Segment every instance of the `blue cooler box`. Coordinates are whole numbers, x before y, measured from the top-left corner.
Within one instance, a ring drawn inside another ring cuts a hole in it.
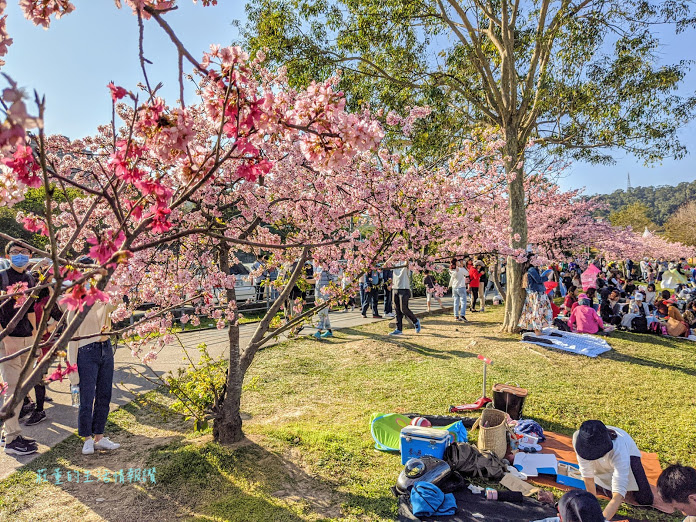
[[[410,426],[403,427],[400,433],[401,464],[405,464],[410,458],[418,458],[427,455],[442,459],[447,446],[452,443],[452,434],[447,430],[416,426]]]

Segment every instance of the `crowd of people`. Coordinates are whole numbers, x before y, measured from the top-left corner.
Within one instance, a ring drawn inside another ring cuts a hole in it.
[[[684,258],[670,263],[663,260],[650,261],[646,259],[637,264],[628,259],[621,264],[597,260],[592,263],[596,273],[590,273],[590,263],[574,262],[559,266],[550,267],[542,272],[536,266],[530,266],[525,276],[524,284],[527,295],[519,326],[525,331],[533,331],[539,336],[543,328],[553,326],[563,330],[591,334],[605,334],[617,328],[642,333],[650,332],[676,337],[689,337],[692,329],[696,327],[696,267],[690,267]],[[557,293],[562,296],[562,303],[558,307],[552,298]]]

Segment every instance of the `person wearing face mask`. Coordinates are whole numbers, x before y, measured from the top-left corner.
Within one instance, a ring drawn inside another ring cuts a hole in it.
[[[5,253],[11,264],[10,268],[0,272],[0,289],[3,293],[7,293],[9,288],[18,283],[26,283],[29,288],[33,288],[35,284],[34,280],[26,270],[30,260],[30,250],[16,242],[12,241],[6,245]],[[5,338],[0,345],[0,356],[8,356],[33,345],[36,332],[36,318],[33,301],[27,311]],[[36,441],[21,435],[21,428],[19,422],[19,416],[22,405],[21,401],[16,407],[14,416],[4,422],[5,453],[16,455],[27,455],[37,451]],[[0,370],[3,379],[7,384],[7,389],[5,393],[5,403],[13,395],[18,385],[20,373],[30,353],[28,352],[0,364]],[[15,307],[16,299],[12,298],[0,302],[0,325],[6,329],[19,309]]]

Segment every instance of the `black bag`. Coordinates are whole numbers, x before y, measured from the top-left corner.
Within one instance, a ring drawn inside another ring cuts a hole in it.
[[[558,329],[558,330],[567,332],[571,332],[571,329],[567,322],[559,318],[555,318],[557,319],[554,319],[553,326]]]
[[[449,464],[452,469],[467,477],[477,477],[490,480],[499,481],[503,476],[507,469],[501,458],[489,451],[479,451],[476,447],[466,443],[454,443],[446,448],[443,460]]]
[[[631,331],[638,333],[648,333],[648,325],[646,317],[642,315],[635,317],[631,320]]]

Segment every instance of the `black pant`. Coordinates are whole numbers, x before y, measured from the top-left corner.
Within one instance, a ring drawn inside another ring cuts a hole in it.
[[[471,310],[473,311],[475,308],[477,301],[479,293],[479,287],[471,287],[470,289],[472,297],[471,302]]]
[[[396,329],[402,332],[403,326],[403,317],[406,316],[414,325],[419,321],[410,309],[409,310],[408,302],[411,296],[411,291],[406,289],[397,289],[394,294],[394,305],[396,313]]]
[[[362,305],[361,309],[362,315],[366,315],[368,309],[372,304],[373,315],[378,315],[378,288],[375,286],[368,286],[364,289]]]
[[[392,313],[393,309],[392,302],[392,295],[393,291],[389,289],[385,288],[384,290],[385,294],[384,299],[384,314],[388,314]]]
[[[46,395],[46,386],[42,384],[38,384],[34,386],[36,398],[36,405],[35,410],[40,412],[44,410],[45,399]]]
[[[651,487],[649,483],[644,469],[642,465],[641,458],[637,456],[630,456],[630,467],[638,487],[638,491],[633,491],[627,492],[627,499],[640,505],[649,506],[653,504],[654,498]],[[596,484],[597,491],[611,499],[613,493]]]

